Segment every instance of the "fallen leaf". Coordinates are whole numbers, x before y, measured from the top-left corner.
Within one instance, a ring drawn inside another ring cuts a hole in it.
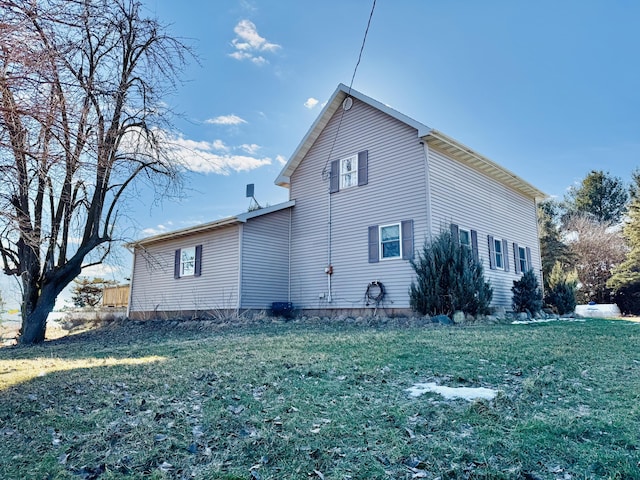
[[[325,477],[324,477],[323,473],[319,471],[314,469],[313,473],[314,472],[321,480],[324,480]]]
[[[165,461],[159,466],[160,471],[167,472],[173,469],[173,465]]]

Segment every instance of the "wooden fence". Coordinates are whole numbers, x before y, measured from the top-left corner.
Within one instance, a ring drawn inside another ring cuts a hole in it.
[[[128,303],[130,287],[129,285],[118,285],[120,286],[106,287],[103,290],[102,303],[103,307],[124,307],[128,306]]]

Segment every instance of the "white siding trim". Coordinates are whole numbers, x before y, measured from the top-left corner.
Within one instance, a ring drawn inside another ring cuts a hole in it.
[[[243,262],[243,242],[244,228],[244,224],[240,224],[238,230],[238,278],[237,282],[238,288],[237,303],[236,307],[238,310],[241,308],[242,290],[242,274],[243,270],[242,266]]]

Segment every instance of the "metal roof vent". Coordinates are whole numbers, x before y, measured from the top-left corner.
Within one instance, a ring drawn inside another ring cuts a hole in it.
[[[346,111],[350,110],[353,104],[353,99],[350,97],[346,97],[342,104],[342,107],[345,112]]]

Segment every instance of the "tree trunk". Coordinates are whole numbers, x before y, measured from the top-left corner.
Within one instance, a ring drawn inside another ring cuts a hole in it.
[[[24,312],[23,317],[20,337],[19,338],[19,344],[28,345],[44,342],[45,337],[47,317],[53,309],[55,305],[55,296],[51,290],[48,291],[44,290],[38,299],[35,307],[30,313]]]

